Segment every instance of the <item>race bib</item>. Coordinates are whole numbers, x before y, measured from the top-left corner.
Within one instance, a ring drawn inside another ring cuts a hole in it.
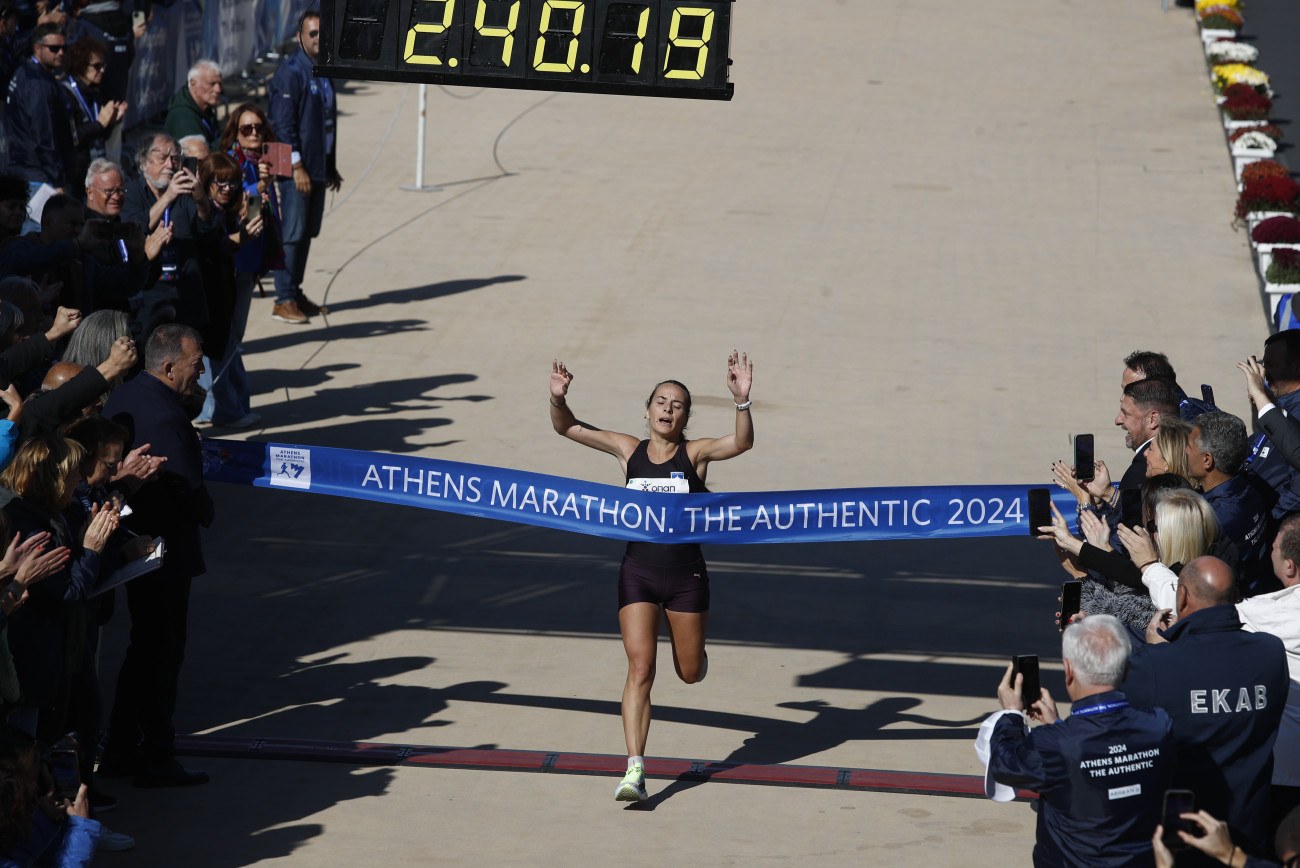
[[[671,478],[630,478],[625,487],[642,491],[668,493],[690,493],[689,481],[683,476],[679,474]]]

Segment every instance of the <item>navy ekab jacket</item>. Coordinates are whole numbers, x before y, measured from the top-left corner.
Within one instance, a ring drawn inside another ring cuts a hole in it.
[[[1262,853],[1271,851],[1269,796],[1273,767],[1273,749],[1290,686],[1286,655],[1282,641],[1273,634],[1243,632],[1235,606],[1225,605],[1195,611],[1164,632],[1168,644],[1135,644],[1124,689],[1133,705],[1162,707],[1172,718],[1178,758],[1176,786],[1196,792],[1196,806],[1229,823],[1236,843],[1249,852]]]

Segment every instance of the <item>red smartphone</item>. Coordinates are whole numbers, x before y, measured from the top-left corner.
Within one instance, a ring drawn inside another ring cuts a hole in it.
[[[268,164],[269,172],[274,176],[284,178],[292,177],[292,149],[289,144],[280,142],[271,142],[263,145],[262,161]]]

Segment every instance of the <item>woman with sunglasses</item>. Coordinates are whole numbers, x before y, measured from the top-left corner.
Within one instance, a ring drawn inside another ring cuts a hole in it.
[[[219,147],[234,158],[242,174],[242,196],[246,200],[253,196],[260,201],[260,212],[263,230],[243,243],[235,257],[235,295],[228,343],[234,350],[224,374],[214,381],[211,393],[210,408],[205,404],[205,412],[212,416],[214,423],[234,427],[249,427],[260,422],[260,416],[252,411],[248,382],[239,346],[244,336],[254,289],[260,278],[272,270],[284,268],[283,250],[280,243],[278,202],[269,163],[263,159],[263,145],[278,141],[264,111],[254,104],[245,103],[232,110]]]
[[[235,333],[235,319],[239,305],[236,260],[245,247],[257,243],[264,232],[265,221],[260,209],[264,202],[255,196],[251,201],[245,196],[243,172],[235,158],[226,153],[212,153],[199,164],[200,183],[212,202],[214,213],[224,217],[225,233],[217,237],[218,243],[202,245],[200,254],[210,315],[209,323],[202,331],[205,355],[210,361],[199,383],[208,391],[203,410],[194,421],[230,427],[248,427],[261,420],[246,405],[228,406],[217,397],[217,386],[229,377],[236,377],[246,397],[247,387]]]
[[[108,47],[93,37],[85,37],[67,45],[64,67],[68,76],[63,83],[68,95],[67,101],[73,117],[76,164],[70,167],[70,177],[74,182],[86,177],[87,169],[94,160],[106,158],[106,142],[114,126],[122,121],[128,106],[126,102],[110,100],[101,103],[99,91],[107,67]],[[70,192],[74,188],[79,184],[71,183]]]

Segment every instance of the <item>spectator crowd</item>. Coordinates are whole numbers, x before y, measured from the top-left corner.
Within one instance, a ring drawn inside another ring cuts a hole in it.
[[[1300,551],[1300,329],[1270,335],[1262,352],[1239,363],[1258,429],[1251,435],[1245,421],[1183,391],[1165,354],[1137,351],[1124,360],[1117,425],[1134,456],[1117,481],[1103,459],[1084,469],[1059,460],[1053,468],[1056,483],[1076,497],[1077,536],[1054,505],[1051,523],[1035,530],[1051,544],[1081,601],[1078,612],[1057,613],[1071,714],[1062,720],[1047,689],[1024,688],[1024,676],[1009,665],[997,692],[1003,710],[985,722],[975,748],[987,765],[986,793],[999,801],[1013,798],[1017,787],[1040,795],[1035,866],[1295,865],[1300,849],[1300,688]]]
[[[128,850],[135,842],[98,819],[118,802],[98,786],[101,779],[124,778],[137,787],[193,786],[209,779],[175,759],[173,719],[184,656],[190,581],[205,570],[198,529],[213,522],[213,505],[204,485],[197,423],[247,428],[258,424],[240,349],[255,291],[265,276],[274,281],[273,319],[297,326],[326,311],[302,294],[304,265],[324,212],[325,191],[342,183],[334,164],[336,103],[330,83],[311,75],[319,47],[319,16],[309,11],[299,23],[299,50],[284,60],[269,83],[266,107],[251,101],[223,108],[222,71],[211,61],[196,62],[171,102],[162,125],[123,131],[134,42],[149,28],[148,15],[114,0],[24,3],[0,1],[0,80],[7,95],[0,112],[0,432],[0,865],[85,864],[96,850]],[[99,632],[113,615],[130,618],[130,644],[112,690],[112,705],[100,707]]]
[[[226,104],[221,69],[209,59],[196,62],[171,100],[161,127],[144,125],[125,134],[127,83],[136,40],[148,30],[148,15],[113,0],[20,6],[0,3],[0,71],[7,93],[0,120],[0,296],[27,312],[24,337],[41,330],[42,318],[61,304],[84,313],[113,309],[128,314],[132,334],[143,345],[159,323],[176,322],[195,328],[204,339],[206,401],[196,422],[240,429],[257,425],[240,348],[255,294],[264,279],[274,285],[273,320],[299,326],[328,311],[308,298],[301,287],[312,240],[320,231],[326,191],[342,184],[335,162],[337,104],[330,81],[312,76],[321,38],[318,14],[304,14],[297,34],[300,50],[284,58],[267,85],[267,103]]]

